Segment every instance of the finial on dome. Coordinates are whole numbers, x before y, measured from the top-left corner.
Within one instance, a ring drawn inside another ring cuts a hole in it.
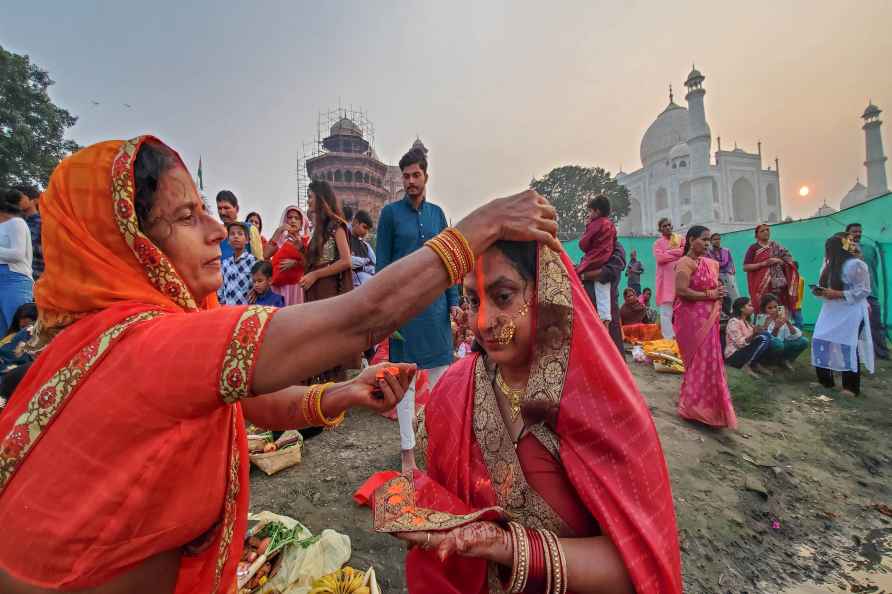
[[[671,82],[669,84],[669,95],[670,103],[673,103],[674,101],[674,97],[673,90]]]

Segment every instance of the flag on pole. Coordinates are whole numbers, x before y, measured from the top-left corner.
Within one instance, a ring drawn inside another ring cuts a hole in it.
[[[199,189],[203,191],[204,189],[203,185],[203,181],[202,160],[200,155],[199,162],[197,171],[197,175],[199,184]]]

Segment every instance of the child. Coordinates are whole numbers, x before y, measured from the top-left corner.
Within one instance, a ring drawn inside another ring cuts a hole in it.
[[[732,316],[727,323],[724,356],[726,364],[742,370],[752,377],[759,377],[757,371],[768,373],[760,364],[767,353],[770,339],[761,326],[753,326],[750,322],[754,309],[748,297],[739,297],[732,305]]]
[[[611,321],[611,298],[610,283],[602,283],[597,280],[601,268],[606,264],[613,252],[617,238],[617,229],[609,217],[610,211],[610,202],[606,195],[600,194],[589,202],[588,207],[590,220],[578,244],[585,254],[577,268],[577,272],[584,282],[593,282],[595,303],[600,319],[605,322]]]
[[[257,261],[254,255],[245,250],[250,232],[248,224],[240,222],[232,222],[227,225],[227,239],[232,251],[232,255],[222,260],[221,269],[223,281],[218,293],[218,299],[221,304],[228,305],[240,305],[248,303],[248,294],[251,288],[252,282],[251,269]]]
[[[253,304],[278,307],[285,307],[285,302],[284,297],[272,291],[270,284],[273,271],[272,265],[266,261],[257,261],[251,269],[251,274],[253,287],[248,297],[248,302]]]
[[[793,324],[780,304],[777,296],[767,292],[761,299],[760,309],[763,313],[759,320],[764,320],[765,329],[769,337],[769,345],[766,357],[767,362],[776,363],[791,371],[794,369],[792,363],[808,346],[808,339],[804,337],[800,329]]]

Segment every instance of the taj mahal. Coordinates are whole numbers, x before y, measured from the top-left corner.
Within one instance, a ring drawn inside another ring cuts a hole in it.
[[[615,179],[630,191],[630,212],[618,223],[621,234],[656,234],[658,219],[668,217],[678,229],[703,223],[713,230],[722,232],[748,228],[762,222],[777,222],[782,220],[777,160],[774,168],[763,168],[760,142],[758,152],[750,153],[736,147],[732,150],[722,150],[720,139],[713,160],[711,131],[706,119],[704,99],[706,91],[703,85],[705,76],[694,67],[685,80],[687,107],[676,104],[670,87],[669,103],[645,132],[640,145],[641,168],[631,173],[619,172]]]

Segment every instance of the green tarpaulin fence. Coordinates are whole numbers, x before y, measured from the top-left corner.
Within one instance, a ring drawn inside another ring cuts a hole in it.
[[[880,264],[877,273],[879,286],[876,292],[882,308],[882,315],[888,331],[892,325],[892,314],[889,297],[892,292],[892,192],[861,204],[830,215],[792,222],[773,224],[771,237],[791,251],[800,266],[800,272],[807,284],[817,282],[823,261],[824,242],[831,234],[844,230],[847,224],[858,222],[863,226],[862,242],[876,246]],[[743,259],[747,249],[754,241],[753,229],[723,233],[722,246],[731,249],[737,271],[737,285],[742,294],[747,294],[746,274],[743,270]],[[621,236],[619,240],[628,254],[634,249],[645,270],[641,280],[642,287],[654,287],[655,266],[652,248],[655,237],[631,237]],[[802,305],[805,324],[812,325],[817,317],[821,302],[807,291]],[[574,262],[578,262],[582,255],[577,240],[564,242],[564,248]],[[621,287],[625,287],[626,279],[624,274]]]

